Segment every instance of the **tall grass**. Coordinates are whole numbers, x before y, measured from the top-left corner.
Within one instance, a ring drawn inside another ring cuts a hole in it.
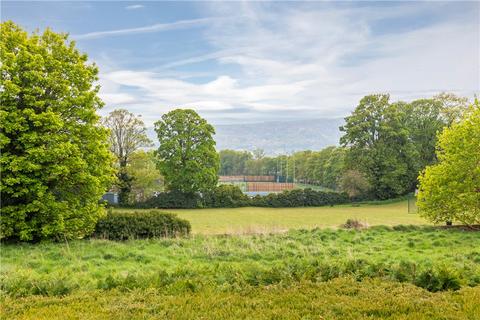
[[[457,290],[462,287],[479,285],[480,280],[480,237],[478,233],[413,226],[375,227],[364,230],[299,230],[278,234],[270,234],[231,236],[196,236],[186,239],[157,239],[116,242],[101,240],[72,241],[69,245],[53,243],[2,245],[1,290],[6,294],[14,297],[34,295],[60,296],[93,290],[113,290],[127,291],[153,288],[165,293],[192,292],[212,287],[221,290],[242,290],[273,285],[290,286],[300,282],[318,283],[347,276],[359,280],[374,278],[410,283],[430,291]]]

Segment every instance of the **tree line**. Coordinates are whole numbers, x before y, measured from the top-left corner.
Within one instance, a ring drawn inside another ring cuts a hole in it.
[[[272,157],[264,157],[261,151],[254,152],[226,150],[220,151],[220,175],[281,175],[297,182],[316,185],[335,190],[344,191],[353,196],[361,196],[373,199],[386,199],[400,196],[414,191],[418,184],[418,174],[428,166],[437,162],[436,152],[437,134],[453,123],[458,122],[469,107],[468,99],[451,94],[443,93],[428,99],[421,99],[410,102],[397,101],[392,103],[388,94],[370,95],[362,98],[352,114],[345,118],[345,124],[339,129],[343,132],[339,147],[331,146],[319,151],[302,151],[287,155]]]

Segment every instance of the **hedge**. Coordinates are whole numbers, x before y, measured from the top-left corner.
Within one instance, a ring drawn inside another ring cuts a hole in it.
[[[183,236],[188,235],[191,230],[191,225],[187,220],[181,219],[174,214],[151,211],[149,212],[115,212],[111,211],[103,218],[98,221],[94,232],[92,236],[96,238],[100,238],[114,240],[121,240],[145,238],[170,237]]]
[[[165,209],[174,208],[214,208],[237,207],[251,206],[256,207],[297,207],[320,206],[343,204],[351,202],[347,194],[343,193],[318,191],[313,190],[309,188],[303,189],[286,190],[281,193],[272,193],[266,196],[260,196],[250,197],[244,194],[237,186],[229,185],[221,185],[212,190],[202,193],[190,194],[186,194],[176,191],[160,193],[157,197],[153,197],[144,202],[132,205],[136,208],[161,208]]]

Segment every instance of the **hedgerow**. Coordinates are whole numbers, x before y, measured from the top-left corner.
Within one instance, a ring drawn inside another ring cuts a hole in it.
[[[160,193],[144,202],[133,204],[132,207],[139,208],[160,208],[164,209],[177,208],[218,208],[222,207],[227,208],[251,206],[254,207],[300,207],[321,206],[343,204],[351,202],[347,194],[343,193],[319,191],[313,190],[309,188],[303,189],[286,190],[280,193],[272,193],[265,196],[258,195],[253,197],[246,196],[237,186],[229,185],[222,185],[203,193],[190,193],[188,194],[177,191],[172,191]]]
[[[151,211],[149,212],[140,211],[136,212],[124,212],[110,211],[105,218],[99,219],[92,237],[113,240],[121,240],[147,238],[172,237],[188,235],[191,229],[190,222],[179,218],[175,214]]]

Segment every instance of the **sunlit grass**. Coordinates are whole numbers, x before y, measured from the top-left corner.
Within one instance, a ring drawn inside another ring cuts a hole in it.
[[[343,205],[328,207],[272,208],[251,207],[241,208],[195,209],[186,209],[166,210],[175,213],[180,217],[186,219],[191,222],[193,234],[234,234],[280,232],[292,229],[298,229],[303,228],[307,229],[316,228],[336,228],[350,218],[357,219],[369,225],[387,225],[412,224],[417,225],[429,223],[417,214],[409,214],[406,200],[392,203],[382,204]]]

